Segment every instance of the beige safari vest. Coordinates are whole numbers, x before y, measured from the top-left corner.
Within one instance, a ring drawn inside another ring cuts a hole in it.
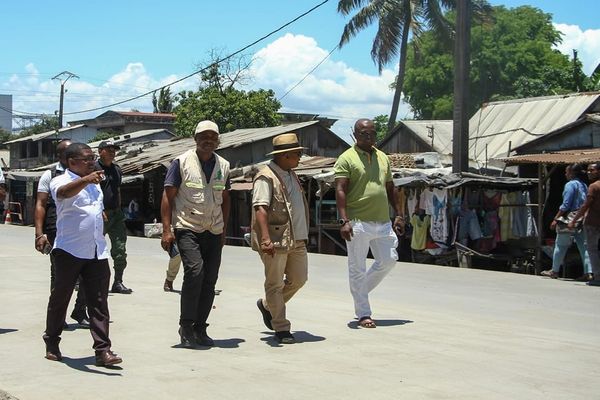
[[[215,153],[216,162],[209,182],[207,182],[201,167],[200,161],[193,148],[178,157],[182,181],[175,199],[175,205],[173,213],[174,229],[189,229],[195,232],[203,232],[207,230],[214,234],[221,234],[224,229],[224,224],[221,206],[223,199],[223,193],[229,173],[230,163]]]
[[[294,235],[292,225],[292,220],[290,210],[291,206],[291,202],[287,195],[286,187],[281,179],[269,166],[265,166],[255,176],[254,181],[261,177],[265,177],[272,189],[272,195],[270,204],[267,211],[269,235],[272,242],[276,250],[290,251],[294,246]],[[256,220],[256,211],[252,206],[252,226],[251,235],[252,249],[256,251],[260,251],[260,247],[259,238],[260,228]],[[304,192],[297,176],[292,170],[291,175],[297,180],[303,193],[303,198],[307,223],[307,227],[309,226],[308,205]]]

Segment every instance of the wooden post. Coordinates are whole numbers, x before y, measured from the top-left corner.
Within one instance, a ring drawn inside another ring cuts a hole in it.
[[[454,99],[453,122],[453,162],[452,171],[456,173],[468,171],[469,166],[468,161],[468,146],[469,136],[468,99],[470,47],[470,0],[458,0],[456,3],[457,7],[456,16],[456,28],[454,62]]]

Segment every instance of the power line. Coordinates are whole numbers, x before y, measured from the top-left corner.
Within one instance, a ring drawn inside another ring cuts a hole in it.
[[[329,58],[334,51],[339,48],[339,45],[336,45],[321,61],[317,64],[299,81],[293,86],[282,96],[277,100],[281,101],[284,98],[292,91],[298,86],[310,75],[328,58]]]
[[[229,55],[219,60],[218,60],[207,66],[174,81],[152,90],[146,92],[128,99],[103,106],[74,112],[64,113],[64,115],[71,115],[85,113],[99,110],[116,106],[125,103],[150,95],[157,91],[183,81],[204,71],[229,59],[262,41],[278,32],[327,3],[330,0],[325,0],[281,26],[260,38]]]

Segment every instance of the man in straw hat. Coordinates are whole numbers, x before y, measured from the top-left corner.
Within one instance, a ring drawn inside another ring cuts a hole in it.
[[[221,259],[222,246],[225,242],[225,233],[230,210],[230,199],[229,162],[215,153],[219,143],[219,128],[213,121],[200,121],[195,130],[196,148],[187,151],[172,162],[166,174],[161,207],[163,230],[161,245],[164,250],[174,254],[173,247],[176,243],[184,268],[184,274],[181,295],[180,327],[179,331],[182,347],[194,348],[198,344],[204,346],[214,346],[214,341],[207,334],[207,320],[213,305],[215,290]],[[171,229],[172,225],[174,229],[174,235]]]
[[[399,211],[397,192],[393,184],[389,160],[386,154],[375,148],[376,131],[373,121],[368,119],[359,119],[354,126],[355,145],[341,154],[334,166],[336,189],[336,199],[339,215],[340,234],[347,243],[350,290],[354,300],[355,311],[359,326],[365,328],[376,328],[375,321],[371,319],[371,310],[369,300],[369,292],[375,288],[396,264],[398,240],[395,231],[399,234],[403,233],[404,226]],[[367,272],[366,259],[370,247],[375,260]],[[394,209],[396,217],[393,226],[390,220],[388,203]]]
[[[300,181],[292,169],[297,167],[304,148],[300,146],[295,132],[276,136],[273,140],[273,151],[268,154],[273,156],[273,160],[259,171],[254,180],[253,190],[252,227],[252,248],[258,252],[264,265],[265,277],[265,299],[258,299],[257,304],[267,328],[275,331],[275,339],[282,344],[295,343],[295,337],[290,333],[291,323],[286,317],[286,304],[305,283],[307,279],[307,253],[306,244],[308,237],[308,207]]]

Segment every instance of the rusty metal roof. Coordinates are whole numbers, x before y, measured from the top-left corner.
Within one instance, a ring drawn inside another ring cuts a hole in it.
[[[469,157],[482,161],[485,160],[486,144],[488,158],[499,158],[507,155],[510,141],[512,149],[576,121],[592,108],[597,108],[600,92],[591,92],[521,99],[488,103],[475,113],[469,122]]]
[[[503,161],[509,165],[526,164],[536,164],[540,163],[545,164],[561,164],[584,163],[600,162],[600,148],[593,149],[580,149],[560,151],[536,154],[528,154],[502,158],[497,159]]]

